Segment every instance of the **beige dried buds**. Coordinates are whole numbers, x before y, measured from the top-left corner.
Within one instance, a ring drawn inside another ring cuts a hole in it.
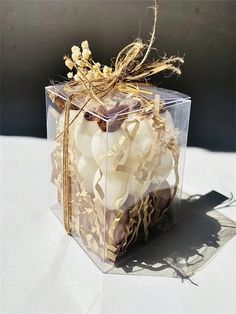
[[[112,68],[109,67],[105,65],[103,68],[103,71],[104,77],[110,77],[112,72]]]
[[[68,78],[71,79],[73,78],[73,72],[68,72],[67,75]]]
[[[82,54],[82,58],[85,62],[86,61],[90,58],[91,54],[91,51],[88,49],[83,49]]]
[[[113,69],[105,65],[102,67],[100,63],[93,61],[91,52],[89,48],[89,44],[87,40],[81,43],[81,47],[74,45],[71,49],[71,57],[67,56],[64,56],[65,64],[70,70],[75,69],[75,74],[71,71],[67,73],[67,77],[70,79],[74,78],[75,81],[81,82],[85,80],[85,78],[89,80],[98,79],[105,77],[110,77]]]
[[[65,64],[71,71],[73,69],[74,65],[74,63],[71,58],[65,56],[64,58],[65,62]]]
[[[83,41],[81,44],[81,48],[84,49],[89,49],[89,44],[87,40]]]

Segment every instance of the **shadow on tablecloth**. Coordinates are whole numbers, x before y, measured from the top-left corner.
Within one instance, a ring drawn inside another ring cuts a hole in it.
[[[168,232],[156,235],[149,243],[140,245],[135,247],[118,262],[115,268],[110,273],[122,274],[127,273],[137,275],[153,275],[171,277],[179,277],[183,279],[188,279],[208,263],[219,251],[236,233],[236,223],[225,216],[214,208],[229,199],[218,192],[212,191],[207,194],[200,196],[192,196],[182,201],[180,209],[175,214],[175,221]]]

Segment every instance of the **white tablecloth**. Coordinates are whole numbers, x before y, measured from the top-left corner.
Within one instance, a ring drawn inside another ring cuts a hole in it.
[[[63,227],[49,210],[48,175],[48,159],[47,144],[45,140],[16,137],[1,137],[1,275],[1,313],[182,313],[236,313],[236,307],[236,239],[231,240],[207,266],[193,277],[196,286],[187,281],[176,279],[147,276],[138,276],[102,274],[72,238],[65,235]],[[187,148],[184,191],[188,193],[206,193],[214,189],[228,196],[235,191],[236,183],[236,174],[235,153],[215,153],[196,148]],[[220,211],[232,219],[236,220],[235,207],[221,209]]]

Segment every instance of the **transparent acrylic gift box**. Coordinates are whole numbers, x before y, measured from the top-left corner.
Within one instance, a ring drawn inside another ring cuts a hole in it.
[[[129,95],[117,92],[107,96],[104,100],[105,106],[99,105],[92,100],[81,113],[76,117],[78,110],[84,103],[84,98],[72,99],[69,121],[75,120],[69,127],[69,145],[68,150],[70,169],[70,183],[72,214],[71,219],[72,235],[95,263],[103,272],[114,271],[119,262],[123,260],[133,251],[142,250],[142,245],[152,240],[159,232],[163,223],[171,219],[173,208],[177,206],[181,197],[185,150],[186,146],[191,102],[189,97],[174,91],[156,88],[149,85],[141,86],[154,101],[153,109],[140,107],[139,101]],[[47,123],[47,131],[51,153],[51,179],[52,183],[50,192],[53,199],[52,210],[63,223],[63,154],[64,106],[69,94],[63,84],[46,87]]]

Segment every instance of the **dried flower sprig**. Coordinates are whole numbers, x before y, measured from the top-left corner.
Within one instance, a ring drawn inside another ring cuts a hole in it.
[[[80,97],[83,93],[85,96],[85,102],[78,110],[77,114],[68,125],[69,126],[74,122],[80,113],[87,105],[92,100],[96,101],[98,105],[105,106],[103,98],[115,89],[121,92],[133,95],[133,98],[139,101],[142,107],[149,111],[156,105],[154,100],[147,96],[145,90],[139,87],[139,82],[145,81],[151,76],[164,71],[169,71],[170,73],[181,74],[180,65],[184,62],[183,58],[176,56],[172,56],[168,58],[164,57],[155,61],[148,62],[147,59],[154,43],[157,20],[157,0],[153,0],[154,4],[153,8],[154,16],[154,22],[150,40],[148,44],[144,43],[141,39],[137,39],[120,51],[114,63],[114,69],[107,66],[101,66],[100,63],[94,61],[89,47],[88,41],[83,41],[81,45],[81,49],[77,46],[71,47],[71,56],[64,56],[66,66],[71,70],[67,75],[70,80],[64,87],[70,93],[72,98]],[[160,110],[163,105],[161,101],[159,102]]]
[[[90,81],[110,77],[113,69],[107,66],[103,66],[98,62],[93,62],[92,55],[90,50],[88,40],[81,42],[81,48],[74,45],[71,49],[71,56],[64,56],[65,64],[71,71],[66,74],[69,79],[73,79],[77,82],[83,82],[85,78]]]
[[[77,46],[73,46],[71,50],[71,57],[67,56],[64,57],[66,66],[71,70],[67,75],[70,80],[65,88],[76,97],[84,92],[87,96],[86,105],[90,100],[94,100],[101,105],[105,105],[103,99],[110,92],[115,89],[124,93],[133,94],[134,98],[138,98],[143,108],[151,107],[156,104],[146,96],[143,90],[138,87],[139,82],[146,81],[149,77],[166,70],[172,73],[181,74],[180,65],[184,62],[182,57],[176,56],[172,56],[169,58],[164,57],[152,62],[148,62],[147,60],[153,45],[155,37],[157,18],[157,1],[153,0],[154,4],[153,8],[154,16],[154,21],[153,28],[150,40],[148,44],[144,43],[141,39],[137,39],[120,51],[114,63],[114,69],[105,65],[104,67],[99,63],[94,61],[87,41],[82,42],[81,49]]]

